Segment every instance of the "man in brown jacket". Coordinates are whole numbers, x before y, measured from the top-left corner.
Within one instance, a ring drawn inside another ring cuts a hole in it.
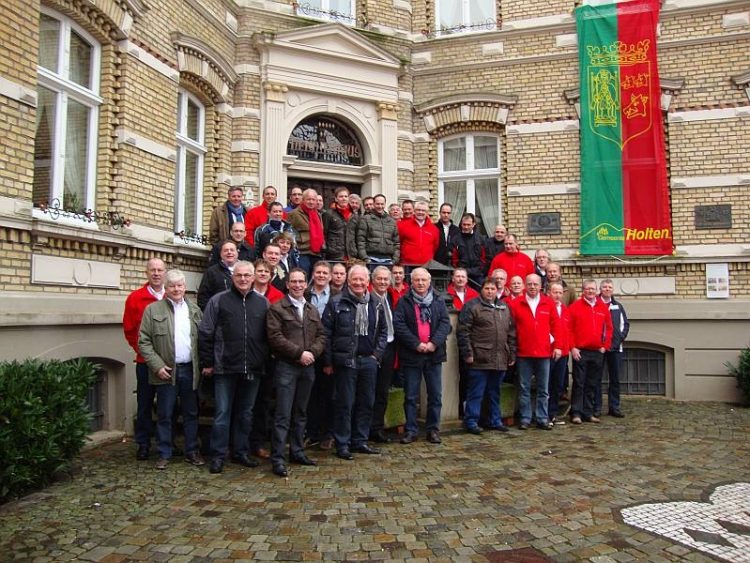
[[[318,310],[303,298],[308,281],[305,272],[299,268],[292,268],[287,279],[288,294],[269,309],[266,322],[270,347],[277,360],[274,380],[276,391],[276,408],[272,440],[272,452],[271,457],[273,473],[286,478],[288,472],[285,464],[284,449],[291,427],[289,462],[304,465],[317,465],[304,454],[304,434],[307,418],[307,406],[315,377],[314,362],[323,353],[325,346],[325,335]]]

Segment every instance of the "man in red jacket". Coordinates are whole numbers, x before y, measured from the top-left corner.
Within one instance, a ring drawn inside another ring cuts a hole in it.
[[[151,258],[147,263],[146,273],[148,280],[144,286],[130,293],[126,300],[123,318],[123,328],[126,339],[136,354],[136,371],[137,385],[136,389],[137,407],[137,417],[135,423],[135,439],[137,446],[136,459],[141,460],[148,460],[151,436],[153,432],[152,411],[155,394],[155,387],[149,383],[149,377],[148,368],[138,348],[138,342],[141,321],[146,307],[164,297],[164,277],[166,270],[164,262],[158,258]]]
[[[255,241],[255,233],[257,228],[265,224],[269,221],[269,206],[277,200],[277,191],[275,187],[270,185],[263,189],[262,196],[263,201],[259,205],[249,209],[245,215],[244,220],[246,228],[246,240],[249,245],[254,247]],[[282,215],[282,219],[286,219],[287,216],[285,212]]]
[[[505,240],[505,246],[504,250],[495,256],[491,263],[488,271],[492,272],[496,269],[500,268],[506,271],[508,281],[516,276],[520,276],[524,281],[529,274],[535,274],[534,264],[530,258],[521,251],[514,234],[507,234]]]
[[[414,213],[412,217],[405,218],[398,222],[398,230],[401,247],[400,262],[407,266],[421,266],[430,261],[438,247],[440,239],[440,234],[438,230],[428,217],[428,203],[423,201],[417,201],[414,206]]]
[[[596,388],[601,383],[604,355],[611,345],[613,326],[608,306],[598,299],[596,281],[587,278],[582,285],[582,296],[569,307],[569,338],[570,352],[573,358],[573,381],[571,403],[571,423],[580,425],[582,421],[597,423],[601,421],[593,413]]]
[[[541,277],[535,274],[531,274],[526,277],[525,291],[516,299],[509,303],[516,327],[517,341],[516,366],[518,370],[520,385],[520,395],[519,400],[520,420],[519,429],[524,430],[528,429],[532,419],[530,394],[532,374],[536,376],[536,403],[535,414],[537,428],[551,430],[553,426],[549,421],[548,408],[548,385],[550,358],[556,360],[562,355],[559,346],[551,347],[551,338],[559,342],[559,318],[554,304],[550,298],[541,293]]]

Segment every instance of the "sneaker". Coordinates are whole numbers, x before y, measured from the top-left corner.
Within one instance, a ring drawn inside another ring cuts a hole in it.
[[[565,420],[557,417],[554,417],[552,421],[552,423],[556,426],[561,426],[566,424]]]
[[[591,416],[584,419],[585,422],[594,423],[600,423],[601,421],[599,417],[595,416]]]
[[[155,466],[157,470],[164,470],[167,468],[168,464],[168,459],[165,458],[161,458],[157,461]]]
[[[579,416],[575,416],[571,418],[571,423],[574,424],[578,425],[582,424],[582,420]]]
[[[190,464],[194,466],[203,466],[205,463],[203,459],[198,452],[193,452],[185,455],[185,461]]]

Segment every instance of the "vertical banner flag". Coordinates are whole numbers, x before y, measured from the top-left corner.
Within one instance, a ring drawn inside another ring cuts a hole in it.
[[[657,67],[656,28],[659,17],[660,0],[634,0],[626,2],[597,6],[586,5],[576,9],[580,69],[581,159],[581,219],[580,254],[660,255],[672,253],[672,228],[666,168],[663,125],[660,105],[661,93]]]

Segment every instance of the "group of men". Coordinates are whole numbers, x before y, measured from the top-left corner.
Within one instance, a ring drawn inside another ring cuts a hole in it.
[[[533,261],[521,251],[515,237],[498,224],[492,237],[481,237],[473,214],[464,214],[458,229],[451,221],[452,206],[443,203],[437,223],[430,220],[426,201],[409,202],[386,209],[386,197],[379,195],[359,201],[344,186],[336,190],[334,203],[325,210],[316,191],[293,187],[287,209],[277,202],[274,187],[265,188],[261,206],[244,208],[241,190],[230,189],[228,201],[214,211],[210,233],[219,239],[198,292],[197,306],[185,297],[187,280],[179,270],[168,271],[157,257],[148,261],[146,284],[128,297],[123,322],[126,336],[136,353],[138,413],[136,427],[137,459],[149,458],[152,404],[157,399],[158,469],[165,469],[172,454],[172,426],[178,397],[185,434],[185,459],[196,466],[204,463],[198,449],[198,389],[201,379],[213,382],[214,421],[210,436],[210,472],[221,473],[227,459],[252,467],[259,465],[256,457],[270,456],[274,474],[287,476],[287,463],[315,465],[305,452],[305,443],[316,442],[349,461],[354,453],[379,454],[369,441],[388,442],[383,420],[397,361],[404,386],[406,424],[402,444],[418,439],[417,404],[422,379],[427,391],[426,438],[440,444],[441,368],[451,327],[444,299],[432,289],[430,272],[418,266],[434,259],[455,267],[449,289],[455,309],[460,310],[459,341],[466,408],[464,423],[468,431],[478,434],[478,405],[487,389],[492,408],[499,399],[499,385],[506,370],[514,365],[518,373],[520,428],[527,429],[532,421],[530,398],[532,375],[536,381],[536,425],[551,430],[568,378],[568,353],[573,359],[571,422],[598,422],[601,409],[600,381],[605,360],[610,373],[609,413],[620,417],[618,379],[628,322],[622,305],[612,298],[613,284],[606,279],[598,296],[594,281],[584,281],[582,299],[561,277],[561,271],[544,250],[537,251]],[[496,338],[491,359],[475,347],[474,339]],[[487,427],[504,430],[498,410],[492,410]],[[493,336],[480,323],[490,320],[498,333]],[[521,292],[510,290],[518,276],[524,280]],[[271,451],[263,455],[265,440],[271,443]],[[404,282],[410,269],[411,286]]]

